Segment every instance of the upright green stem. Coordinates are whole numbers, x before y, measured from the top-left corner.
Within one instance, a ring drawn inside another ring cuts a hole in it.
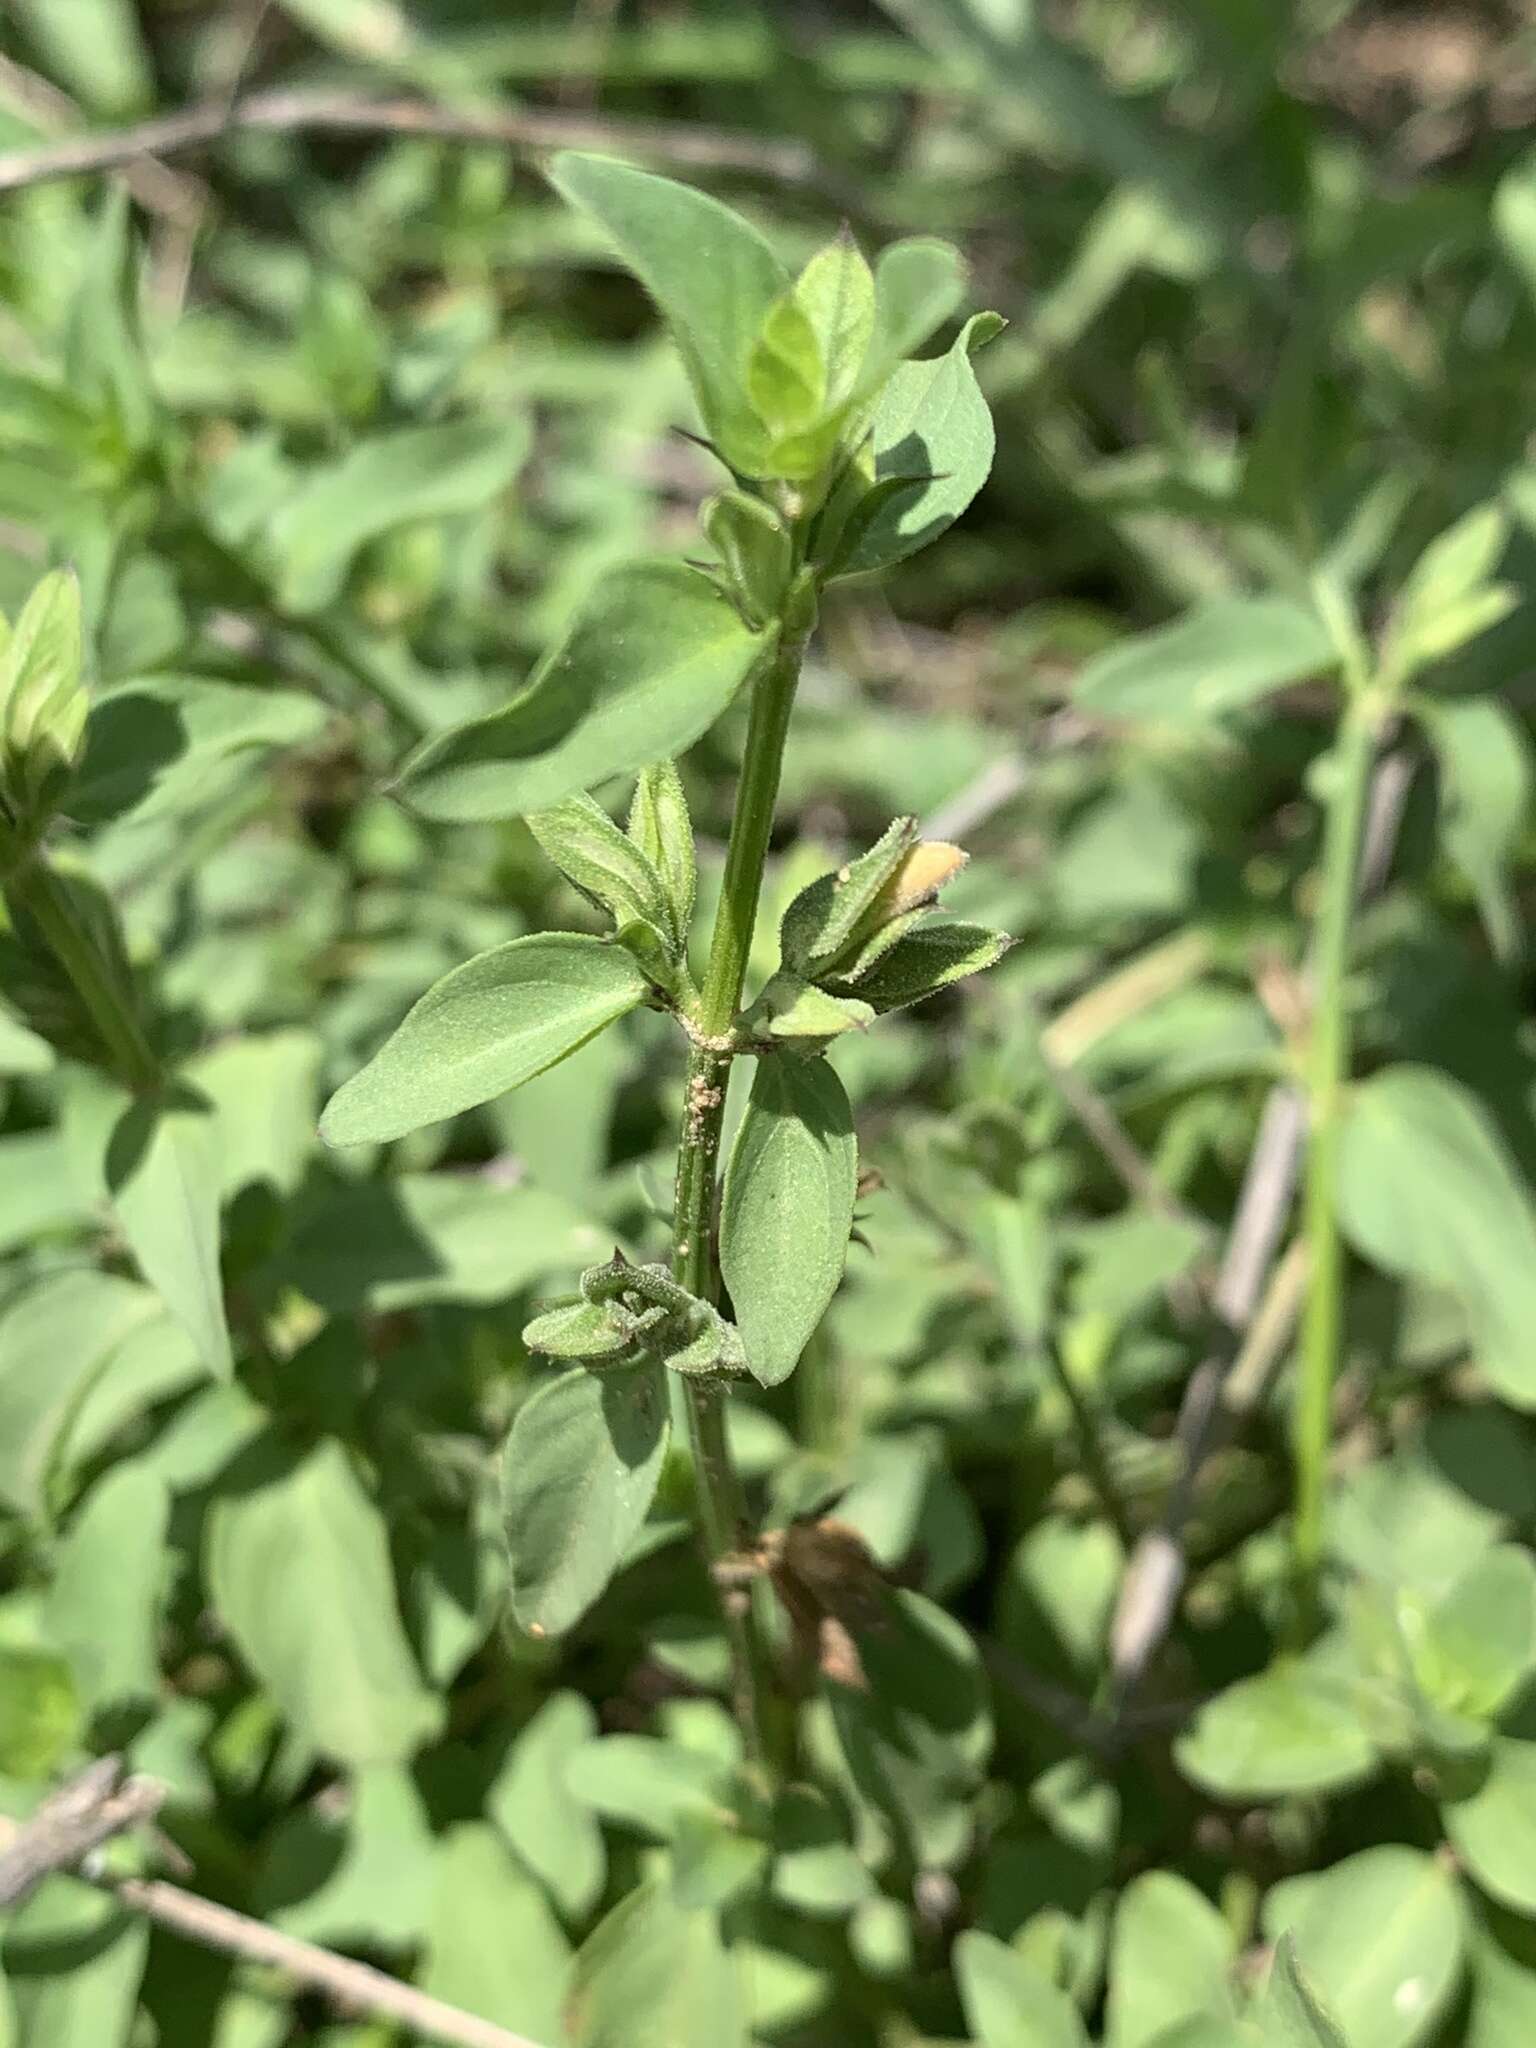
[[[749,725],[722,886],[697,1019],[700,1039],[724,1041],[739,1006],[757,913],[786,736],[803,654],[803,640],[784,643],[753,686]],[[715,1299],[719,1288],[713,1240],[714,1193],[731,1055],[723,1043],[695,1044],[689,1057],[675,1191],[673,1268],[677,1281],[702,1298]],[[705,1554],[713,1569],[742,1547],[746,1535],[743,1491],[731,1457],[721,1390],[707,1381],[686,1380],[684,1394]],[[749,1756],[761,1770],[767,1761],[765,1676],[745,1594],[722,1588],[722,1607],[731,1654],[736,1712]]]
[[[19,866],[6,881],[6,893],[13,905],[30,917],[74,988],[120,1078],[138,1092],[152,1089],[159,1081],[159,1065],[128,994],[121,986],[91,933],[80,920],[67,889],[39,851]]]
[[[1345,994],[1355,896],[1370,778],[1375,754],[1378,711],[1367,688],[1354,693],[1341,723],[1325,823],[1321,891],[1314,928],[1312,1017],[1306,1072],[1309,1130],[1304,1196],[1304,1228],[1310,1275],[1303,1329],[1294,1425],[1297,1482],[1293,1542],[1298,1630],[1305,1635],[1315,1620],[1324,1543],[1324,1505],[1332,1426],[1332,1400],[1341,1338],[1343,1265],[1337,1221],[1338,1137],[1343,1096],[1349,1073],[1352,1039]]]

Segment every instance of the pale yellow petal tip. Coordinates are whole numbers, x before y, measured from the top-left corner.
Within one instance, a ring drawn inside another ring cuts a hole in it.
[[[920,841],[907,855],[881,892],[878,902],[882,922],[933,902],[942,888],[956,876],[968,862],[970,856],[957,846],[946,842]]]

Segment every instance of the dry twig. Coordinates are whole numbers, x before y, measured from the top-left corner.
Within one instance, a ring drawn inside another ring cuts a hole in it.
[[[86,1879],[163,1927],[201,1945],[248,1962],[278,1970],[299,1985],[325,1995],[343,2014],[369,2014],[448,2048],[539,2048],[525,2037],[449,2005],[369,1966],[281,1933],[245,1915],[161,1880],[114,1875],[87,1868]],[[108,1839],[152,1817],[165,1794],[152,1780],[124,1777],[121,1759],[106,1756],[49,1797],[25,1825],[0,1821],[0,1906],[15,1905],[49,1874],[72,1870]]]
[[[691,168],[740,171],[825,191],[842,203],[830,174],[804,143],[659,121],[625,120],[544,109],[465,111],[417,98],[380,98],[315,89],[273,89],[212,101],[121,129],[0,153],[0,192],[76,176],[116,171],[201,148],[239,131],[347,133],[426,137],[469,144],[496,144],[533,152],[569,147],[621,150]]]
[[[1228,1340],[1205,1359],[1186,1384],[1173,1436],[1181,1462],[1158,1525],[1143,1536],[1127,1565],[1110,1631],[1111,1668],[1118,1713],[1123,1714],[1173,1623],[1187,1575],[1186,1529],[1206,1460],[1222,1439],[1234,1410],[1223,1399],[1223,1388],[1241,1360],[1244,1379],[1266,1377],[1282,1355],[1301,1305],[1300,1267],[1294,1262],[1271,1275],[1299,1174],[1305,1139],[1306,1105],[1293,1083],[1277,1083],[1266,1100],[1213,1295],[1213,1304]],[[1364,903],[1380,892],[1389,873],[1415,759],[1406,748],[1383,755],[1374,772],[1357,885],[1357,902]],[[1244,1340],[1251,1327],[1256,1340],[1261,1331],[1267,1354],[1255,1360]]]

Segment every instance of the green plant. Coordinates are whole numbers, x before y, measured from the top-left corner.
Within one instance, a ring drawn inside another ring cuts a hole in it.
[[[997,961],[1007,942],[991,930],[927,915],[964,856],[919,840],[914,819],[898,819],[860,860],[807,884],[783,912],[779,970],[747,1011],[741,1008],[796,688],[824,589],[841,576],[875,572],[941,533],[981,487],[992,459],[992,431],[969,358],[1001,323],[981,315],[934,362],[908,359],[955,310],[964,278],[956,252],[931,239],[893,244],[872,268],[846,232],[791,276],[756,230],[714,200],[616,161],[568,155],[552,171],[558,188],[597,218],[659,303],[686,365],[712,452],[733,479],[701,512],[710,564],[645,563],[610,573],[515,703],[432,739],[401,771],[402,798],[430,819],[480,823],[521,815],[553,864],[612,924],[612,937],[528,936],[479,956],[429,989],[376,1057],[331,1100],[320,1129],[331,1144],[383,1143],[473,1107],[543,1072],[643,1003],[673,1015],[687,1048],[669,1267],[616,1257],[582,1275],[580,1297],[530,1324],[523,1341],[565,1367],[518,1411],[503,1458],[514,1614],[536,1636],[569,1628],[602,1592],[645,1522],[663,1467],[674,1405],[685,1422],[701,1531],[711,1571],[746,1573],[758,1552],[726,1433],[721,1389],[743,1373],[774,1387],[793,1371],[839,1285],[853,1219],[858,1171],[852,1112],[825,1045]],[[696,892],[695,843],[673,752],[696,740],[744,688],[751,710],[713,928],[697,987],[689,960]],[[767,1675],[743,1583],[720,1585],[738,1716],[763,1791],[774,1783]],[[746,1053],[758,1070],[727,1166],[716,1250],[717,1167],[733,1061]],[[585,791],[639,767],[626,832]],[[736,1321],[716,1307],[723,1272]]]
[[[1536,1064],[1529,1039],[1534,527],[1527,373],[1536,335],[1536,181],[1520,140],[1531,38],[1508,8],[1424,23],[1398,8],[945,0],[494,8],[483,0],[17,1],[0,24],[0,923],[0,2044],[71,2048],[380,2048],[397,2038],[544,2048],[1525,2048],[1536,2026],[1536,1437]]]

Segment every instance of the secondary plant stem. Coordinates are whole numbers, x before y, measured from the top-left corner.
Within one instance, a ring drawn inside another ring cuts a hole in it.
[[[155,1088],[160,1078],[158,1062],[134,1011],[117,984],[92,934],[82,925],[67,889],[39,852],[21,865],[5,884],[12,903],[30,917],[75,990],[121,1080],[139,1092]]]
[[[804,641],[782,644],[753,686],[748,733],[697,1021],[700,1037],[722,1040],[730,1031],[741,997],[761,890],[788,725],[803,655]],[[719,1292],[713,1239],[714,1197],[731,1053],[695,1043],[689,1056],[675,1190],[673,1268],[676,1279],[696,1295],[713,1301]],[[684,1395],[704,1551],[712,1569],[743,1546],[745,1535],[744,1496],[730,1453],[722,1392],[709,1382],[687,1380]],[[746,1598],[739,1590],[720,1590],[732,1664],[734,1704],[749,1758],[761,1769],[766,1765],[765,1677]]]
[[[1332,1422],[1332,1400],[1341,1337],[1343,1264],[1337,1220],[1338,1133],[1341,1107],[1350,1064],[1351,1034],[1345,991],[1358,866],[1377,731],[1377,711],[1366,689],[1355,692],[1341,722],[1326,813],[1321,890],[1314,931],[1312,1020],[1306,1072],[1309,1126],[1304,1195],[1304,1229],[1310,1275],[1302,1337],[1294,1425],[1297,1478],[1293,1545],[1298,1633],[1309,1633],[1316,1612],[1324,1539],[1324,1507]]]

